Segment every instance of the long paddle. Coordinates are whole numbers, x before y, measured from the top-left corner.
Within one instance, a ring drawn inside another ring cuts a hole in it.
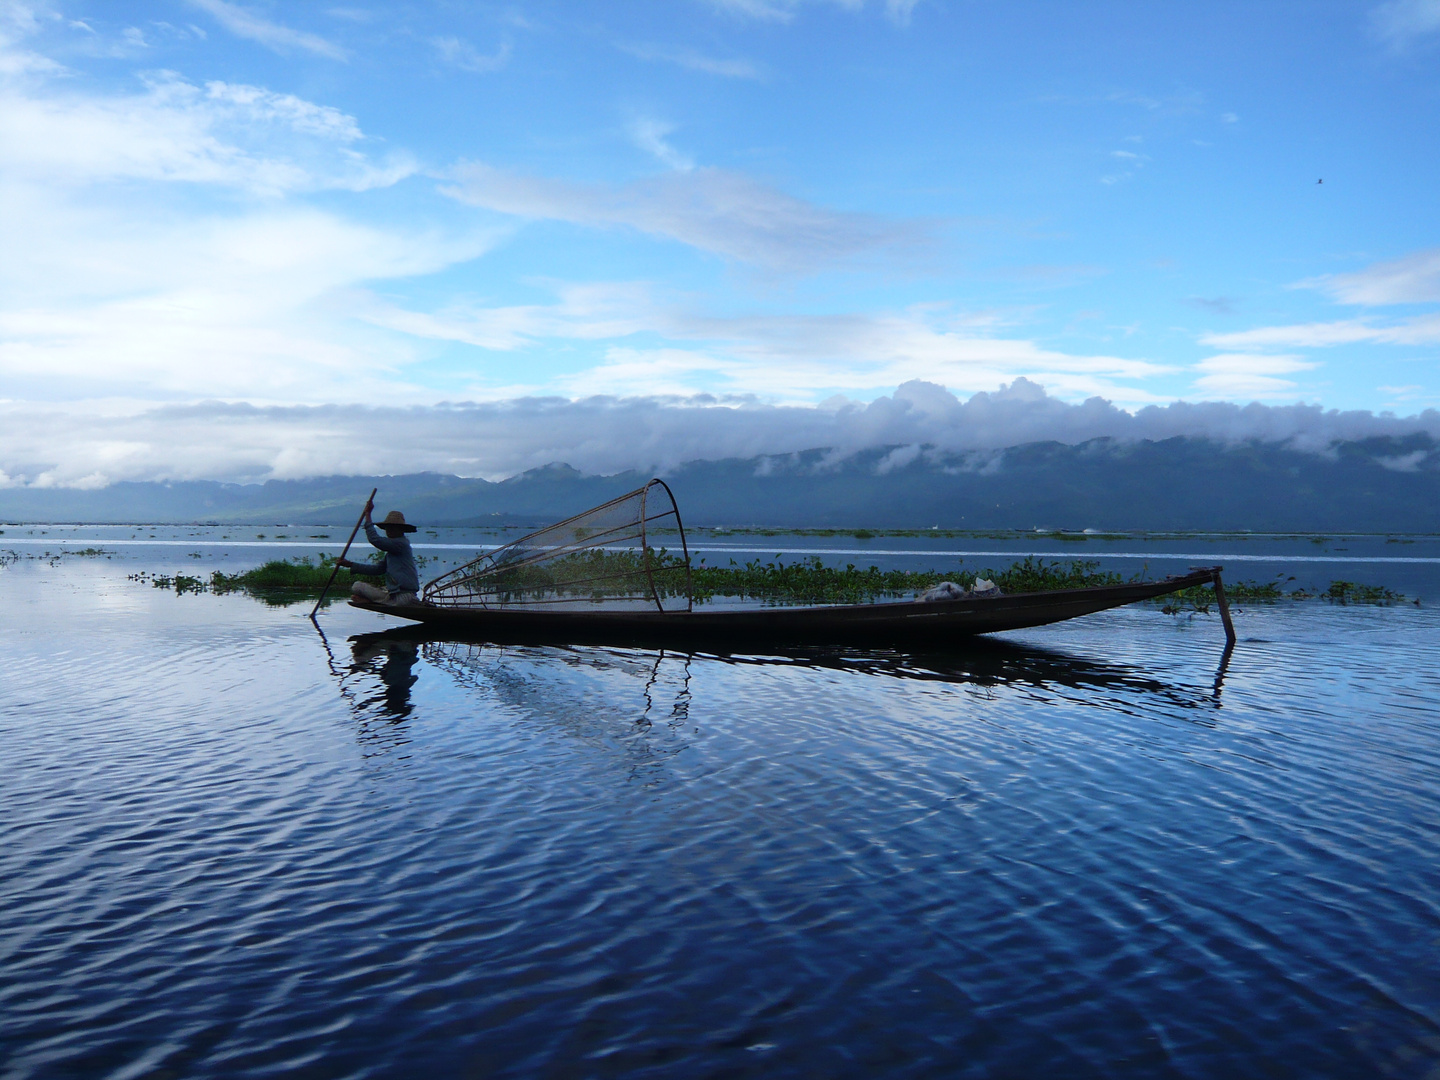
[[[371,507],[378,488],[374,488],[359,517],[341,554],[335,563],[330,577],[310,615],[310,619],[314,620],[317,613],[337,575],[340,568],[340,563],[344,560],[365,517],[366,513]]]

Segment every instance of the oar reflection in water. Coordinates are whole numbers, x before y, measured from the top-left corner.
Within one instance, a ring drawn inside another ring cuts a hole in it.
[[[419,643],[413,640],[391,639],[382,633],[355,636],[350,639],[352,659],[348,667],[342,668],[322,628],[316,621],[315,626],[326,657],[329,673],[336,680],[341,696],[357,720],[364,724],[377,720],[385,721],[385,727],[395,730],[395,725],[409,717],[414,710],[410,691],[418,679],[413,668],[419,657]],[[382,692],[365,696],[357,691],[357,685],[364,685],[377,676],[381,682]],[[382,741],[397,742],[392,734]]]

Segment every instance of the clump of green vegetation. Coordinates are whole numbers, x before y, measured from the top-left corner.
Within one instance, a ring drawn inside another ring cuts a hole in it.
[[[173,578],[165,575],[155,575],[148,578],[154,588],[173,589],[177,595],[183,595],[187,593],[193,593],[197,594],[209,591],[209,585],[200,578],[177,573]],[[144,580],[146,575],[137,575],[139,579]]]
[[[321,556],[317,566],[307,556],[288,560],[271,560],[251,570],[229,575],[216,571],[212,576],[212,589],[217,592],[244,591],[257,593],[287,591],[319,593],[330,580],[335,560],[329,556]],[[353,581],[367,579],[342,569],[335,577],[336,586],[343,584],[346,592]]]
[[[141,574],[132,576],[134,580],[149,580],[154,587],[175,590],[178,594],[207,592],[217,594],[243,592],[276,606],[283,606],[318,597],[331,579],[336,557],[322,554],[316,563],[304,555],[287,560],[271,560],[248,571],[230,574],[215,570],[207,580],[183,575],[170,576]],[[354,574],[343,568],[335,576],[329,598],[348,596],[354,581],[376,581],[372,577]],[[417,568],[430,561],[423,556],[417,556]]]
[[[1404,601],[1404,595],[1382,586],[1369,586],[1346,581],[1333,581],[1325,591],[1314,593],[1298,588],[1287,592],[1284,586],[1291,578],[1269,582],[1235,581],[1223,583],[1227,599],[1231,604],[1266,603],[1320,599],[1339,604],[1369,604],[1385,606]],[[1151,601],[1163,605],[1162,610],[1171,615],[1187,611],[1208,612],[1214,600],[1214,592],[1209,586],[1196,586]]]
[[[1016,593],[1071,589],[1123,584],[1124,580],[1119,573],[1099,570],[1099,562],[1075,560],[1067,564],[1056,561],[1047,563],[1043,560],[1028,557],[1003,571],[985,570],[978,576],[992,579],[1006,593]]]
[[[1259,602],[1274,602],[1294,594],[1286,594],[1278,582],[1259,583],[1252,581],[1224,582],[1224,589],[1228,601],[1232,603]],[[1159,598],[1151,602],[1163,604],[1167,613],[1176,613],[1183,610],[1207,611],[1214,600],[1214,593],[1211,587],[1202,585],[1191,587]]]
[[[753,561],[740,566],[732,560],[728,567],[697,566],[693,571],[694,599],[698,603],[722,596],[761,599],[774,604],[851,604],[915,596],[947,579],[968,588],[979,578],[992,579],[1004,593],[1017,593],[1121,584],[1119,574],[1098,571],[1098,562],[1048,563],[1028,557],[1004,570],[987,569],[977,572],[964,570],[936,571],[881,570],[874,566],[862,569],[848,563],[844,568],[826,566],[819,557],[792,563]]]
[[[290,560],[272,560],[251,570],[233,574],[215,570],[208,580],[182,574],[173,576],[140,574],[131,576],[133,580],[149,580],[153,587],[174,590],[177,594],[245,592],[267,602],[282,605],[299,602],[309,597],[318,596],[329,580],[334,566],[334,557],[320,556],[318,565],[312,563],[308,557],[300,557]],[[342,569],[336,576],[332,594],[348,594],[353,580],[366,580]]]
[[[941,574],[931,571],[882,571],[873,566],[863,570],[850,563],[845,568],[827,567],[818,556],[793,563],[751,561],[740,567],[732,559],[728,567],[710,567],[703,564],[692,569],[694,601],[702,603],[719,596],[761,599],[773,604],[847,604],[926,590],[943,579]]]
[[[1403,595],[1381,586],[1364,585],[1346,581],[1333,581],[1326,592],[1320,594],[1322,598],[1333,603],[1344,604],[1371,604],[1385,606],[1405,599]]]

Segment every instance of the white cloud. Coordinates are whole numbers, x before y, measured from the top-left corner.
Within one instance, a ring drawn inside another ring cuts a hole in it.
[[[1300,283],[1302,287],[1318,288],[1344,303],[1369,306],[1379,306],[1408,303],[1440,303],[1440,247],[1416,252],[1398,259],[1375,264],[1355,273],[1323,276]]]
[[[628,128],[630,136],[637,147],[644,150],[669,167],[682,172],[689,172],[695,168],[695,162],[691,158],[679,151],[667,141],[666,137],[674,130],[674,126],[652,119],[640,118],[631,122]]]
[[[1388,324],[1378,324],[1360,319],[1258,328],[1250,330],[1227,333],[1206,333],[1199,338],[1203,344],[1230,350],[1278,348],[1310,348],[1362,343],[1406,345],[1425,345],[1440,344],[1440,315],[1426,315]]]
[[[1128,413],[1099,398],[1072,405],[1056,400],[1035,384],[1019,379],[1000,390],[976,394],[963,402],[938,385],[915,381],[865,405],[831,403],[825,408],[762,405],[741,400],[654,397],[528,398],[488,403],[401,408],[340,405],[269,407],[211,402],[120,412],[0,408],[0,468],[13,482],[70,485],[132,480],[220,479],[246,481],[346,473],[378,474],[430,470],[495,479],[560,460],[588,472],[612,473],[627,469],[662,472],[691,460],[778,454],[828,446],[841,455],[868,447],[928,445],[955,452],[980,451],[1046,440],[1074,443],[1105,436],[1128,440],[1193,436],[1229,442],[1257,439],[1320,452],[1337,440],[1425,432],[1440,437],[1440,413],[1430,409],[1410,419],[1293,405],[1172,404]]]
[[[336,213],[287,205],[289,194],[330,190],[361,191],[393,183],[416,170],[414,163],[398,155],[377,163],[359,149],[368,142],[354,118],[339,110],[258,86],[212,81],[200,87],[170,72],[148,73],[138,93],[98,93],[85,81],[32,68],[25,77],[0,84],[0,293],[0,387],[11,400],[51,401],[111,397],[149,400],[212,396],[307,400],[361,399],[368,393],[407,394],[402,368],[414,358],[414,343],[382,338],[352,322],[339,299],[360,285],[434,271],[484,251],[487,237],[363,226]]]
[[[654,44],[618,44],[621,50],[639,59],[671,63],[687,69],[725,77],[757,80],[763,78],[760,69],[749,61],[738,59],[723,59],[707,56],[689,48],[670,47]]]
[[[793,20],[802,7],[809,3],[823,2],[820,0],[707,0],[710,6],[734,15],[766,21],[787,23]],[[899,26],[907,26],[919,0],[883,0],[883,11],[888,19]],[[858,12],[865,7],[865,0],[822,0],[826,5]]]
[[[858,11],[865,7],[865,0],[707,0],[708,6],[733,15],[765,21],[788,23],[793,20],[798,12],[808,4],[822,3],[828,6]],[[884,0],[883,8],[890,19],[902,25],[908,22],[911,11],[916,6],[917,0]]]
[[[1435,312],[1382,322],[1361,318],[1267,327],[1228,333],[1212,333],[1201,336],[1202,343],[1228,350],[1315,348],[1364,343],[1417,346],[1440,345],[1440,314]],[[1374,307],[1408,304],[1440,303],[1440,248],[1431,248],[1396,259],[1374,264],[1354,273],[1327,275],[1299,282],[1296,287],[1316,289],[1345,304]]]
[[[350,291],[364,283],[428,273],[481,252],[485,239],[374,229],[319,210],[279,208],[225,216],[126,215],[57,193],[8,187],[0,195],[15,212],[0,220],[0,244],[11,255],[0,264],[0,382],[11,395],[43,400],[110,397],[161,399],[216,397],[261,400],[362,400],[372,395],[414,400],[419,392],[405,381],[404,366],[415,359],[414,347],[363,329],[351,321]]]
[[[494,54],[483,54],[467,42],[452,36],[431,38],[431,43],[438,51],[444,61],[469,72],[478,73],[488,73],[502,69],[508,62],[511,52],[511,44],[503,41]]]
[[[1194,389],[1203,394],[1224,399],[1250,399],[1276,397],[1292,397],[1297,386],[1296,382],[1279,377],[1315,368],[1317,364],[1292,355],[1229,353],[1208,357],[1193,366],[1202,373],[1194,382]]]
[[[1440,0],[1390,0],[1381,4],[1372,11],[1372,25],[1378,36],[1395,48],[1402,48],[1415,40],[1440,31]]]
[[[813,402],[837,391],[869,397],[908,380],[928,379],[968,393],[1021,376],[1042,381],[1069,399],[1101,393],[1133,406],[1160,400],[1135,383],[1173,370],[1163,365],[1133,358],[1062,353],[1026,340],[986,335],[983,321],[956,316],[943,307],[923,306],[903,312],[867,314],[719,316],[696,309],[684,300],[658,298],[647,285],[624,283],[562,287],[558,303],[497,308],[455,308],[434,313],[413,312],[378,303],[368,306],[365,318],[385,328],[421,337],[462,342],[487,349],[522,350],[569,341],[611,341],[602,364],[522,387],[473,384],[471,393],[488,397],[504,393],[652,393],[646,378],[660,379],[669,391],[759,395],[770,400]],[[644,335],[665,341],[659,346],[623,340]]]
[[[10,177],[66,186],[126,179],[177,181],[227,186],[269,195],[298,190],[337,189],[361,190],[392,184],[416,171],[414,162],[400,154],[376,164],[352,146],[363,137],[355,119],[337,110],[258,87],[212,81],[201,88],[168,71],[147,74],[142,93],[89,97],[67,88],[0,86],[0,160]]]
[[[318,35],[294,29],[271,21],[250,9],[224,0],[187,0],[194,6],[206,11],[228,30],[238,37],[254,41],[282,55],[286,55],[297,49],[335,60],[347,60],[347,53],[343,48]]]
[[[707,166],[619,185],[589,184],[509,173],[481,163],[468,163],[451,170],[453,184],[441,190],[462,202],[526,218],[560,220],[593,227],[626,226],[651,235],[671,239],[722,256],[776,270],[809,271],[881,249],[912,245],[922,239],[919,227],[862,214],[825,210],[776,190],[742,174]]]
[[[893,22],[901,26],[909,26],[914,9],[918,4],[920,0],[885,0],[885,8],[887,17]]]

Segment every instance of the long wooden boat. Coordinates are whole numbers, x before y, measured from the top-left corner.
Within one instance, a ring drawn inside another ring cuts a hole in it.
[[[743,647],[753,643],[784,645],[927,645],[939,647],[968,636],[1041,626],[1163,596],[1198,585],[1216,585],[1218,601],[1223,602],[1218,565],[1153,582],[924,602],[918,601],[806,607],[766,607],[667,611],[607,610],[547,610],[528,607],[462,607],[433,604],[385,605],[352,598],[352,606],[412,620],[448,633],[499,643],[649,644],[670,647],[704,646]],[[1228,610],[1221,609],[1230,635]]]
[[[500,643],[622,643],[743,648],[752,643],[791,646],[904,644],[941,647],[958,638],[1048,624],[1212,583],[1229,639],[1234,640],[1218,567],[1199,568],[1161,581],[998,596],[967,596],[955,599],[808,607],[696,607],[693,601],[693,576],[683,524],[671,488],[655,478],[638,489],[491,551],[426,583],[418,603],[394,606],[352,598],[351,606],[408,619],[447,633]],[[678,540],[678,551],[665,546]]]

